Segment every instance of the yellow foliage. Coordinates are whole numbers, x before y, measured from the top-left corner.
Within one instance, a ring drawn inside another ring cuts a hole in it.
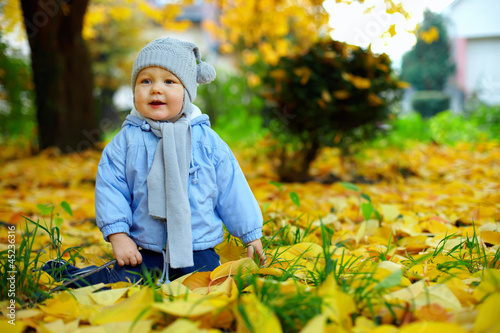
[[[208,22],[204,23],[212,35],[218,39],[224,44],[228,42],[233,45],[237,45],[241,40],[247,49],[257,47],[263,56],[263,60],[270,64],[275,64],[278,58],[285,55],[292,55],[307,49],[311,45],[322,35],[327,33],[331,29],[328,25],[328,15],[325,9],[315,0],[298,1],[284,0],[268,0],[264,1],[254,0],[219,1],[211,0],[206,2],[217,5],[221,13],[219,19],[221,27],[217,27],[214,23]],[[296,41],[290,44],[289,38],[292,30]]]
[[[419,37],[421,39],[428,44],[430,44],[434,42],[435,41],[439,40],[439,30],[434,26],[428,29],[430,30],[420,32]]]
[[[500,196],[497,192],[500,151],[499,143],[459,144],[455,146],[420,145],[404,150],[388,148],[382,151],[366,149],[358,164],[358,172],[378,180],[375,184],[357,184],[361,191],[369,195],[382,220],[365,220],[360,212],[360,202],[367,202],[358,192],[346,189],[339,183],[284,184],[280,189],[268,183],[274,176],[264,158],[254,152],[269,146],[264,140],[248,150],[237,151],[236,155],[263,210],[266,221],[263,231],[267,241],[283,227],[290,232],[279,233],[267,249],[269,267],[258,267],[253,260],[246,258],[246,249],[232,238],[216,247],[223,265],[211,272],[197,272],[156,288],[122,283],[112,284],[110,290],[101,290],[101,285],[56,293],[33,309],[17,309],[16,329],[41,331],[131,331],[165,330],[206,331],[218,329],[247,331],[245,314],[256,331],[281,331],[282,317],[277,317],[262,292],[269,286],[275,287],[277,297],[319,297],[321,313],[300,324],[304,332],[419,332],[451,331],[493,332],[499,329],[497,322],[500,296],[500,270],[492,268],[498,246]],[[20,241],[24,232],[24,216],[50,224],[49,216],[39,216],[36,203],[70,201],[74,214],[72,218],[57,206],[53,213],[65,218],[60,230],[63,237],[62,250],[72,246],[85,246],[76,265],[102,264],[105,250],[112,253],[93,221],[94,215],[93,177],[100,154],[94,151],[63,155],[54,150],[47,150],[36,156],[23,159],[3,160],[0,166],[0,195],[7,200],[0,202],[0,220],[16,226],[16,241]],[[320,176],[340,170],[340,155],[338,149],[324,149],[312,168]],[[49,244],[48,234],[42,233],[35,238],[34,252]],[[329,259],[336,263],[322,284],[316,284]],[[323,243],[321,223],[332,232],[332,239]],[[53,280],[42,273],[42,288],[51,289]],[[288,194],[293,191],[300,197],[300,209],[293,204]],[[47,248],[40,261],[54,258],[54,251]],[[9,243],[5,233],[0,233],[0,243],[5,250]],[[402,166],[414,175],[406,178],[397,173]],[[323,100],[338,98],[335,92],[324,92]],[[8,302],[0,302],[0,312],[7,313]],[[393,304],[395,319],[383,303]],[[374,326],[373,314],[386,325]],[[365,309],[368,298],[371,302],[373,313]],[[4,318],[0,323],[1,328],[11,328]],[[402,327],[389,326],[396,320]],[[245,276],[240,280],[236,277],[239,271]],[[273,299],[271,304],[280,304],[280,299]],[[341,288],[337,280],[346,282]],[[250,285],[239,285],[252,280]],[[152,288],[157,293],[156,303]]]
[[[353,75],[349,73],[343,72],[342,75],[343,79],[353,84],[356,88],[361,89],[366,89],[370,88],[371,84],[370,80],[369,79],[358,76]]]
[[[0,7],[2,8],[2,12],[0,14],[0,30],[4,32],[13,32],[23,19],[22,18],[21,5],[20,1],[6,0],[0,0]]]
[[[278,333],[282,332],[282,328],[278,319],[274,313],[257,299],[254,294],[247,294],[241,297],[241,306],[238,311],[235,311],[236,316],[237,328],[236,332],[241,333],[253,332],[274,333]],[[248,321],[243,320],[243,316],[248,317]],[[251,328],[247,326],[247,321],[252,326]]]
[[[338,91],[334,91],[333,93],[335,97],[336,98],[341,100],[349,98],[350,96],[349,92],[346,90],[336,90]]]
[[[261,84],[261,80],[259,76],[254,73],[248,72],[247,75],[247,82],[249,87],[255,87],[260,85]]]

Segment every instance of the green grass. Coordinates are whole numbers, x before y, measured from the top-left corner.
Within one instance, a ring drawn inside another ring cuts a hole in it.
[[[49,216],[49,220],[45,221],[44,219],[35,221],[27,217],[24,217],[24,224],[21,223],[17,226],[9,226],[9,230],[14,229],[21,228],[21,241],[15,245],[15,253],[10,249],[0,252],[0,299],[3,300],[12,298],[9,292],[9,283],[7,279],[15,272],[15,300],[22,306],[30,306],[41,301],[50,296],[50,291],[44,289],[46,281],[43,281],[41,267],[44,263],[40,258],[46,251],[51,249],[55,253],[55,257],[50,259],[60,259],[67,255],[66,261],[73,264],[79,251],[76,247],[66,249],[62,252],[62,244],[60,230],[63,220],[58,213],[54,214],[54,206],[50,205],[37,205],[42,216]],[[49,237],[49,243],[41,248],[35,248],[35,239],[43,232]],[[59,205],[72,217],[71,208],[67,202],[63,202]],[[55,276],[57,279],[58,272],[55,272]],[[16,233],[16,237],[19,237],[19,233]],[[62,273],[63,267],[60,270]]]
[[[453,145],[459,142],[469,142],[474,143],[489,140],[500,141],[500,106],[491,106],[481,105],[472,111],[459,114],[456,114],[451,111],[446,111],[439,113],[433,117],[428,119],[424,119],[416,112],[399,115],[388,124],[392,127],[384,133],[379,135],[376,140],[368,143],[368,145],[381,148],[391,146],[403,148],[410,147],[416,143],[426,143],[435,142],[439,144]]]

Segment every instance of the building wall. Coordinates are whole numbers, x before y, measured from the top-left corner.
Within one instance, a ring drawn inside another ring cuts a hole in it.
[[[479,99],[489,104],[500,104],[500,36],[493,38],[482,38],[468,39],[467,43],[465,75],[466,77],[466,90],[469,92],[475,92]]]
[[[500,9],[500,0],[456,0],[442,13],[447,19],[449,35],[452,42],[453,55],[456,66],[456,73],[451,85],[462,91],[467,99],[474,95],[487,104],[500,104],[500,21],[499,17]]]
[[[500,23],[499,19],[500,7],[500,0],[456,0],[442,13],[451,19],[450,34],[466,38],[478,38],[496,36],[500,36]]]

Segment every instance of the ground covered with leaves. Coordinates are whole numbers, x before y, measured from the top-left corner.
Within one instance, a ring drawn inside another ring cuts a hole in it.
[[[190,274],[158,288],[152,279],[143,284],[117,283],[109,286],[99,285],[73,290],[50,291],[59,285],[38,269],[45,261],[60,256],[82,267],[91,264],[101,265],[110,260],[111,249],[95,226],[94,203],[94,182],[100,151],[89,151],[65,156],[52,149],[30,158],[10,158],[6,148],[0,168],[1,274],[0,332],[79,332],[348,332],[500,332],[500,326],[500,144],[487,142],[478,144],[459,144],[455,146],[419,145],[406,149],[366,149],[348,164],[335,149],[324,150],[314,165],[313,174],[319,179],[339,179],[329,184],[318,182],[283,184],[278,182],[264,144],[238,151],[237,156],[264,214],[264,243],[268,259],[263,267],[245,256],[246,250],[239,241],[229,236],[217,248],[222,265],[214,271]],[[9,292],[14,287],[15,299]]]

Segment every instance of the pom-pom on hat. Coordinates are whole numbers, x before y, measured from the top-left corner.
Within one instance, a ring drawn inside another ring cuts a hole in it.
[[[138,54],[133,65],[131,87],[134,91],[137,77],[140,71],[147,67],[156,66],[168,70],[178,77],[184,86],[191,103],[195,100],[197,91],[198,84],[205,84],[214,80],[216,76],[215,68],[201,60],[201,54],[199,48],[194,43],[182,41],[171,37],[157,39],[147,44]]]

